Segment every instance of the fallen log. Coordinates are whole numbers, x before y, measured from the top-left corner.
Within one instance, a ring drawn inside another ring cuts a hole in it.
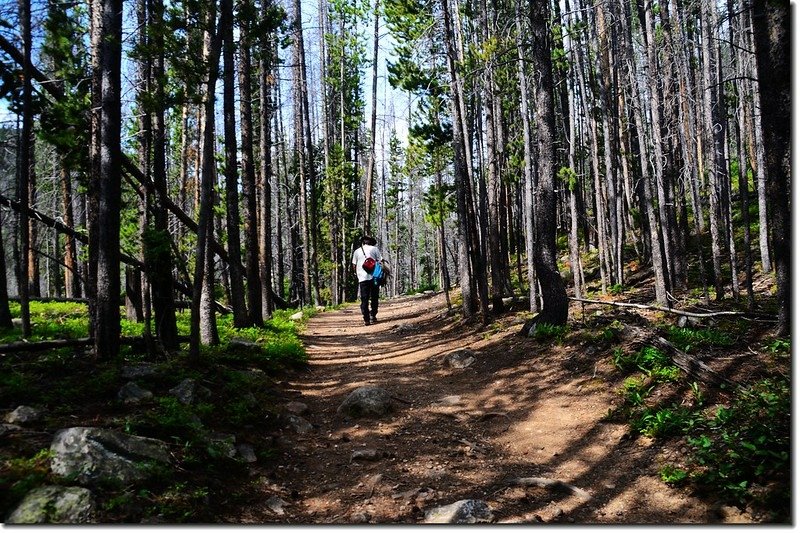
[[[610,301],[594,300],[581,298],[569,297],[570,300],[582,303],[607,305],[615,307],[634,308],[659,311],[684,316],[695,318],[711,318],[721,316],[739,316],[743,317],[756,316],[764,320],[768,320],[769,318],[751,313],[738,311],[720,311],[700,313],[675,309],[654,305]]]
[[[68,339],[54,339],[50,340],[29,342],[30,341],[21,341],[0,345],[0,354],[9,354],[14,353],[42,351],[61,348],[91,346],[94,340],[91,336],[84,338]],[[146,347],[147,343],[144,337],[121,337],[119,340],[120,344],[137,348],[142,348]],[[178,342],[189,342],[189,336],[178,336]]]
[[[661,350],[665,355],[669,356],[675,365],[692,377],[705,383],[718,386],[724,384],[737,389],[740,385],[717,372],[696,357],[682,351],[665,339],[652,332],[636,326],[626,324],[619,334],[628,342],[652,346]]]

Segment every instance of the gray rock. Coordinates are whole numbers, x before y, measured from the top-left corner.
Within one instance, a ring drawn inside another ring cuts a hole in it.
[[[246,339],[240,338],[233,338],[229,341],[228,346],[229,348],[246,349],[259,349],[260,345],[257,343]]]
[[[75,427],[57,431],[50,448],[52,454],[51,465],[52,472],[61,476],[74,476],[80,484],[92,484],[101,480],[118,480],[124,484],[147,479],[150,474],[147,463],[154,463],[170,464],[170,457],[167,444],[159,440],[129,435],[119,432],[95,427]]]
[[[337,409],[337,413],[341,415],[346,415],[354,417],[380,417],[390,412],[394,409],[389,392],[382,388],[365,386],[357,389],[352,392]]]
[[[382,454],[377,450],[367,448],[369,449],[364,449],[356,450],[352,453],[351,458],[352,461],[375,461],[380,459]]]
[[[268,509],[274,513],[278,515],[285,515],[284,507],[289,504],[278,496],[272,496],[265,502]]]
[[[236,450],[241,459],[247,463],[253,463],[257,462],[257,457],[253,448],[253,447],[247,444],[240,444],[236,446]]]
[[[170,389],[169,393],[178,399],[178,401],[186,405],[194,404],[198,398],[206,398],[210,396],[211,392],[205,387],[197,385],[196,381],[192,378],[188,378],[183,380],[180,384]]]
[[[151,391],[141,388],[135,382],[131,381],[123,386],[119,391],[117,396],[119,400],[126,404],[137,404],[153,398],[153,394]]]
[[[23,322],[21,318],[12,318],[12,324],[14,328],[21,329],[23,324]]]
[[[143,364],[138,365],[134,365],[122,367],[120,375],[122,379],[136,379],[150,377],[157,374],[157,371],[153,365]]]
[[[302,402],[296,401],[292,401],[287,403],[285,407],[286,411],[290,413],[295,415],[302,416],[309,412],[309,406]]]
[[[38,410],[28,406],[22,405],[17,407],[14,411],[6,415],[5,421],[11,424],[27,424],[35,422],[41,419],[41,412]]]
[[[477,523],[488,523],[492,521],[494,517],[487,503],[482,500],[467,499],[458,501],[450,505],[437,507],[429,510],[425,512],[424,523],[470,524]]]
[[[285,417],[288,426],[292,428],[296,433],[303,435],[311,433],[314,431],[313,425],[309,422],[303,418],[299,416],[291,414],[287,414]]]
[[[6,435],[17,431],[21,431],[23,427],[13,424],[0,424],[0,438]]]
[[[213,456],[222,456],[233,459],[237,454],[237,450],[235,444],[236,437],[230,434],[214,432],[208,432],[205,437],[209,452]]]
[[[473,364],[476,360],[474,351],[467,349],[460,349],[450,353],[445,357],[444,362],[445,365],[451,368],[461,369],[466,368]]]
[[[458,395],[452,395],[446,396],[441,398],[435,402],[430,405],[438,407],[450,407],[458,405],[462,402],[462,397]]]
[[[94,509],[94,499],[92,493],[87,489],[79,487],[43,486],[30,491],[19,505],[6,520],[6,524],[44,524],[48,523],[61,524],[70,524],[91,523]]]

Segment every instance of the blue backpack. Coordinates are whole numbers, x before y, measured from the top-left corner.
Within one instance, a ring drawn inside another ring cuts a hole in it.
[[[376,262],[376,264],[372,273],[374,283],[380,287],[381,286],[385,285],[386,281],[386,277],[383,269],[380,262]]]

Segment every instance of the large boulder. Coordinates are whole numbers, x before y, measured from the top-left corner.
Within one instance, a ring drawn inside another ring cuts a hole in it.
[[[389,392],[382,388],[366,386],[357,389],[352,392],[337,409],[337,414],[355,417],[380,417],[392,411],[393,409],[392,398]]]
[[[6,520],[6,524],[44,524],[48,523],[61,524],[78,524],[91,522],[94,509],[94,499],[92,493],[87,488],[77,487],[43,486],[30,491]]]
[[[486,501],[480,500],[467,499],[458,501],[450,505],[437,507],[429,510],[425,512],[424,523],[437,524],[460,524],[489,523],[493,521],[494,517]]]
[[[167,443],[154,439],[134,436],[102,428],[84,427],[75,427],[61,430],[56,433],[50,449],[52,454],[51,467],[53,473],[63,476],[73,476],[80,484],[92,484],[101,480],[116,480],[124,484],[147,479],[152,470],[146,466],[153,463],[169,464],[170,458]]]

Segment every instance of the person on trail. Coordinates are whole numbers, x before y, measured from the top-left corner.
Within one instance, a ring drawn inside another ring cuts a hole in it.
[[[361,238],[360,245],[353,251],[352,262],[353,267],[359,282],[359,293],[361,304],[361,309],[365,325],[375,324],[377,320],[379,293],[379,286],[373,280],[374,267],[382,261],[381,251],[376,247],[377,242],[373,237],[365,235]]]

